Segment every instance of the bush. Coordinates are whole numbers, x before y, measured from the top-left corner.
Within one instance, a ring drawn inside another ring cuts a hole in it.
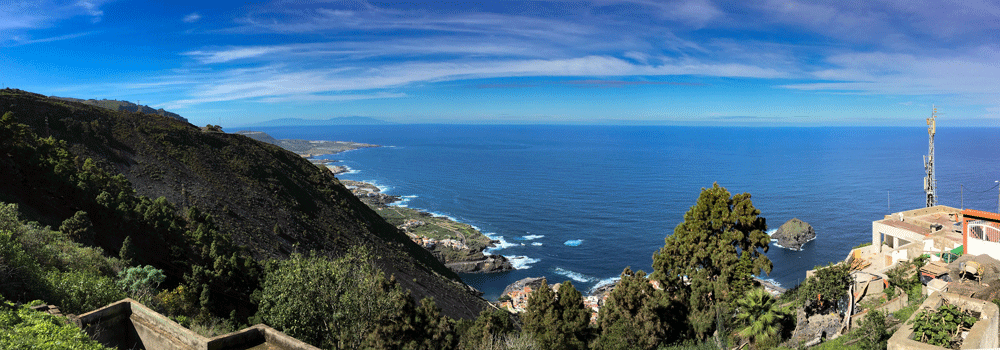
[[[817,267],[814,275],[808,278],[798,290],[800,302],[808,308],[814,310],[819,313],[824,313],[831,308],[836,306],[838,300],[845,295],[851,282],[850,277],[850,267],[842,263],[840,264],[831,264],[825,267]]]
[[[928,344],[950,348],[957,348],[961,343],[962,339],[959,335],[960,332],[969,330],[978,319],[968,312],[946,302],[941,306],[935,310],[925,310],[918,314],[911,323],[913,327],[913,339]]]
[[[81,271],[62,272],[58,271],[49,271],[44,277],[49,292],[45,300],[59,306],[62,310],[78,314],[93,310],[124,298],[125,296],[111,278]]]
[[[290,259],[274,263],[266,274],[260,290],[253,297],[260,303],[256,319],[311,344],[326,348],[423,349],[452,349],[456,342],[449,321],[439,314],[432,302],[424,301],[418,308],[410,297],[390,278],[386,278],[374,265],[366,251],[354,250],[343,258],[332,260],[317,256],[293,255]]]
[[[157,269],[152,266],[148,265],[141,267],[131,267],[121,272],[117,283],[120,287],[138,300],[143,301],[151,297],[155,294],[158,287],[166,278],[162,270]]]
[[[482,311],[474,322],[462,334],[461,344],[460,348],[465,349],[502,349],[503,347],[496,345],[500,339],[506,339],[516,331],[516,328],[509,312],[502,309],[488,309]]]
[[[886,313],[878,310],[871,310],[866,316],[858,325],[857,329],[854,333],[856,338],[861,340],[858,343],[858,347],[864,350],[868,350],[885,349],[887,341],[890,335],[886,328]]]
[[[4,350],[37,349],[56,350],[60,349],[75,350],[101,350],[108,349],[90,338],[81,329],[66,323],[64,319],[41,312],[34,311],[26,307],[16,307],[10,302],[0,301],[0,349]]]

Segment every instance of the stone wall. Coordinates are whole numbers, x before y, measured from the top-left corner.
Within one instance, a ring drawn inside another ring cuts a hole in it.
[[[73,322],[87,333],[93,339],[108,347],[122,349],[205,350],[232,350],[249,349],[264,345],[266,349],[285,350],[319,350],[319,349],[262,324],[257,325],[235,332],[210,338],[206,338],[182,326],[160,314],[131,299],[124,299],[107,306],[73,318]]]

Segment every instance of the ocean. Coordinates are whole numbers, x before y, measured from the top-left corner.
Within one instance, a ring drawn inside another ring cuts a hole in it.
[[[506,285],[522,278],[544,276],[552,283],[569,280],[583,292],[617,277],[625,267],[651,272],[652,256],[698,198],[700,190],[717,182],[734,194],[748,192],[772,231],[793,216],[812,224],[818,236],[797,252],[772,245],[766,254],[775,266],[768,278],[787,288],[802,282],[807,269],[844,259],[852,247],[871,240],[871,223],[889,213],[924,207],[923,157],[927,152],[927,130],[921,127],[818,127],[814,128],[519,125],[380,125],[374,126],[282,127],[254,128],[278,138],[365,142],[384,146],[325,156],[353,169],[339,178],[375,183],[388,194],[404,197],[403,205],[446,216],[473,225],[503,243],[489,252],[510,257],[518,269],[509,273],[461,276],[468,284],[484,292],[487,299],[496,299]],[[941,128],[936,135],[936,168],[939,204],[990,211],[999,209],[996,182],[1000,178],[1000,130],[993,128]]]

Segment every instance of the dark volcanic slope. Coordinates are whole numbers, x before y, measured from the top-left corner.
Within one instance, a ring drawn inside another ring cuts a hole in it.
[[[212,214],[224,233],[230,235],[235,243],[246,246],[257,258],[284,257],[293,252],[317,251],[332,256],[340,255],[352,246],[364,245],[377,257],[379,266],[418,298],[432,296],[445,314],[453,317],[474,318],[485,305],[485,301],[471,293],[456,275],[361,202],[342,186],[330,172],[278,147],[238,135],[203,131],[190,124],[162,116],[107,110],[79,103],[58,100],[17,90],[0,90],[0,114],[11,110],[19,122],[28,124],[37,134],[67,141],[75,155],[102,160],[114,172],[123,174],[133,185],[138,194],[154,198],[163,196],[182,210],[194,205]],[[48,194],[49,201],[43,204],[36,200],[17,200],[38,195],[30,190],[4,186],[0,191],[0,198],[19,201],[41,216],[52,212],[49,224],[55,226],[74,211],[73,203],[59,203],[59,194]],[[99,241],[106,251],[117,251],[119,247]]]

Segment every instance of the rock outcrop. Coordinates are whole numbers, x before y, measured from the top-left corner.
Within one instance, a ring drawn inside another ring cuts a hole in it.
[[[808,316],[804,310],[800,308],[796,316],[797,323],[792,335],[787,344],[795,344],[806,343],[817,344],[818,340],[827,339],[834,339],[840,336],[840,330],[842,327],[843,318],[837,313],[825,314],[820,314]]]
[[[816,237],[816,233],[811,225],[797,218],[794,218],[781,225],[771,237],[772,240],[776,240],[777,245],[786,248],[794,250],[800,250],[805,243],[812,240]]]
[[[481,260],[471,260],[446,263],[445,265],[453,271],[460,273],[489,273],[509,271],[513,269],[513,267],[508,259],[500,255],[484,255]]]

